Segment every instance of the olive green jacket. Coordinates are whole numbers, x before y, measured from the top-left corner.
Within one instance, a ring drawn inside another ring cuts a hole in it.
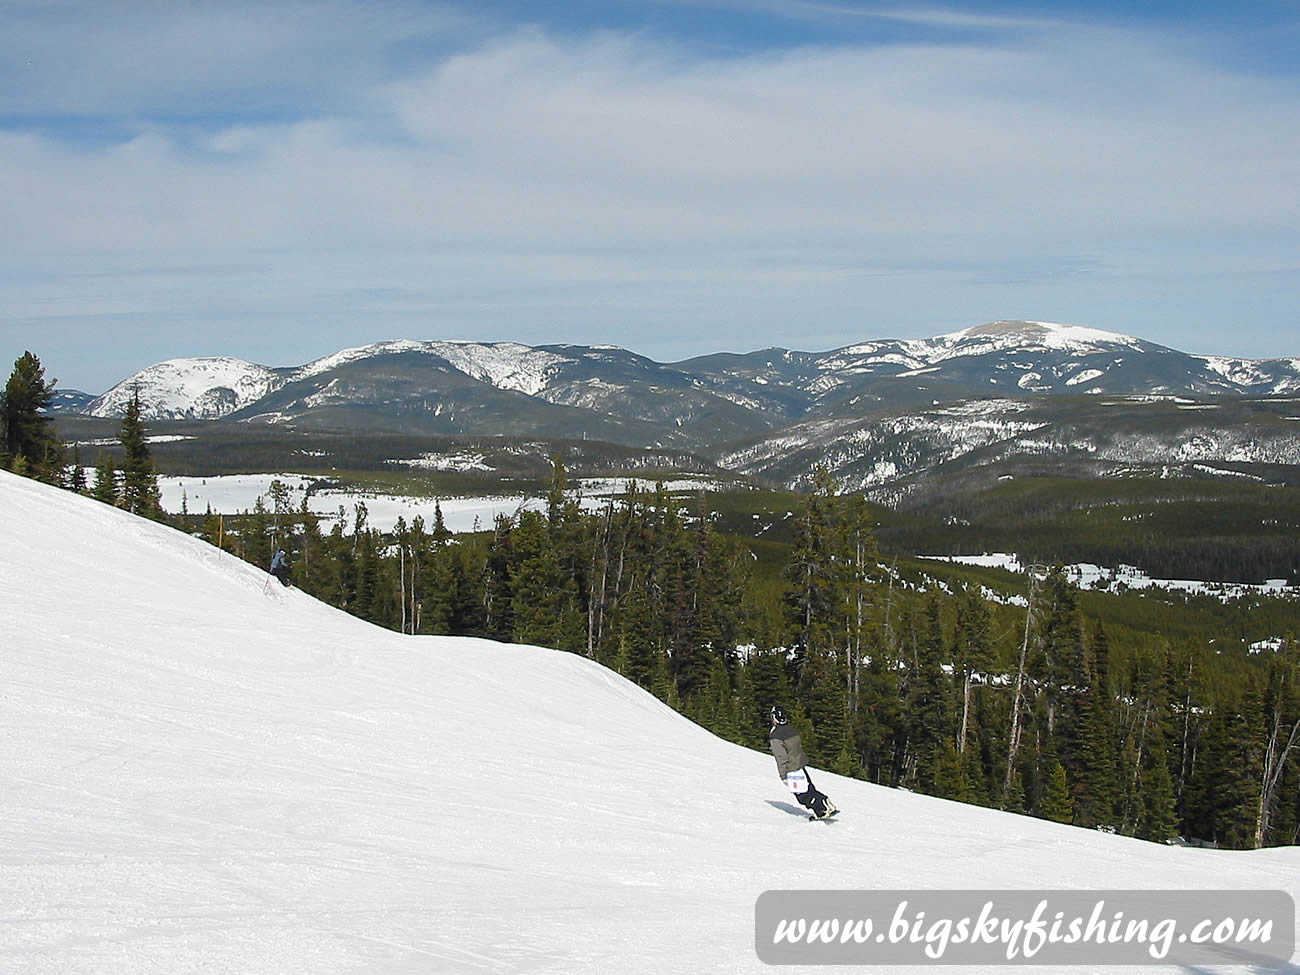
[[[805,767],[808,761],[802,747],[799,735],[796,729],[789,724],[773,726],[769,736],[769,744],[777,763],[779,773],[782,779],[790,772]]]

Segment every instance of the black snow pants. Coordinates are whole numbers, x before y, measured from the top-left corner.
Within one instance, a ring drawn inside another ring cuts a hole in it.
[[[808,781],[808,790],[794,796],[799,803],[819,817],[824,815],[828,797],[816,789],[810,775],[805,767],[804,771]]]

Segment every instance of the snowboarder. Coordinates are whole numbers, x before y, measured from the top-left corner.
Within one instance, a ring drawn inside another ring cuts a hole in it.
[[[778,703],[771,707],[770,716],[773,724],[769,736],[769,744],[777,763],[779,775],[801,805],[813,812],[810,818],[825,819],[839,811],[828,797],[815,788],[806,768],[807,761],[798,732],[789,722],[789,718],[785,708]]]
[[[285,553],[283,549],[278,549],[274,554],[270,569],[270,573],[280,581],[282,585],[286,587],[290,585],[290,572]]]

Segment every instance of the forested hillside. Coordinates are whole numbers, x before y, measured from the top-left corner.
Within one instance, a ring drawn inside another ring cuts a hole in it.
[[[490,531],[455,538],[439,523],[400,523],[391,535],[369,528],[361,504],[322,534],[317,517],[269,499],[243,519],[202,519],[204,536],[264,566],[278,546],[292,552],[296,585],[355,614],[403,632],[483,636],[585,654],[617,670],[721,736],[764,749],[771,702],[790,702],[815,764],[880,783],[1162,841],[1180,836],[1237,848],[1296,843],[1300,816],[1300,678],[1296,664],[1294,603],[1271,598],[1228,606],[1205,597],[1115,595],[1077,589],[1056,566],[987,586],[978,571],[925,569],[879,554],[873,511],[859,495],[841,495],[825,473],[792,518],[792,543],[757,543],[719,532],[709,495],[683,496],[633,486],[598,513],[585,513],[575,504],[558,457],[547,511],[500,518]],[[1247,617],[1270,620],[1286,639],[1277,652],[1249,656],[1228,638]]]

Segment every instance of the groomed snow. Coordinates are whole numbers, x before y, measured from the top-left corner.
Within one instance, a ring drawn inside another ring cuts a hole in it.
[[[0,919],[0,971],[41,975],[433,973],[760,973],[752,938],[755,899],[766,889],[1014,888],[1283,889],[1300,896],[1300,849],[1237,853],[1166,847],[817,775],[844,812],[830,827],[794,815],[769,757],[717,740],[619,677],[578,656],[481,640],[401,636],[353,619],[188,536],[81,497],[0,472],[0,631],[5,638],[0,714]]]

